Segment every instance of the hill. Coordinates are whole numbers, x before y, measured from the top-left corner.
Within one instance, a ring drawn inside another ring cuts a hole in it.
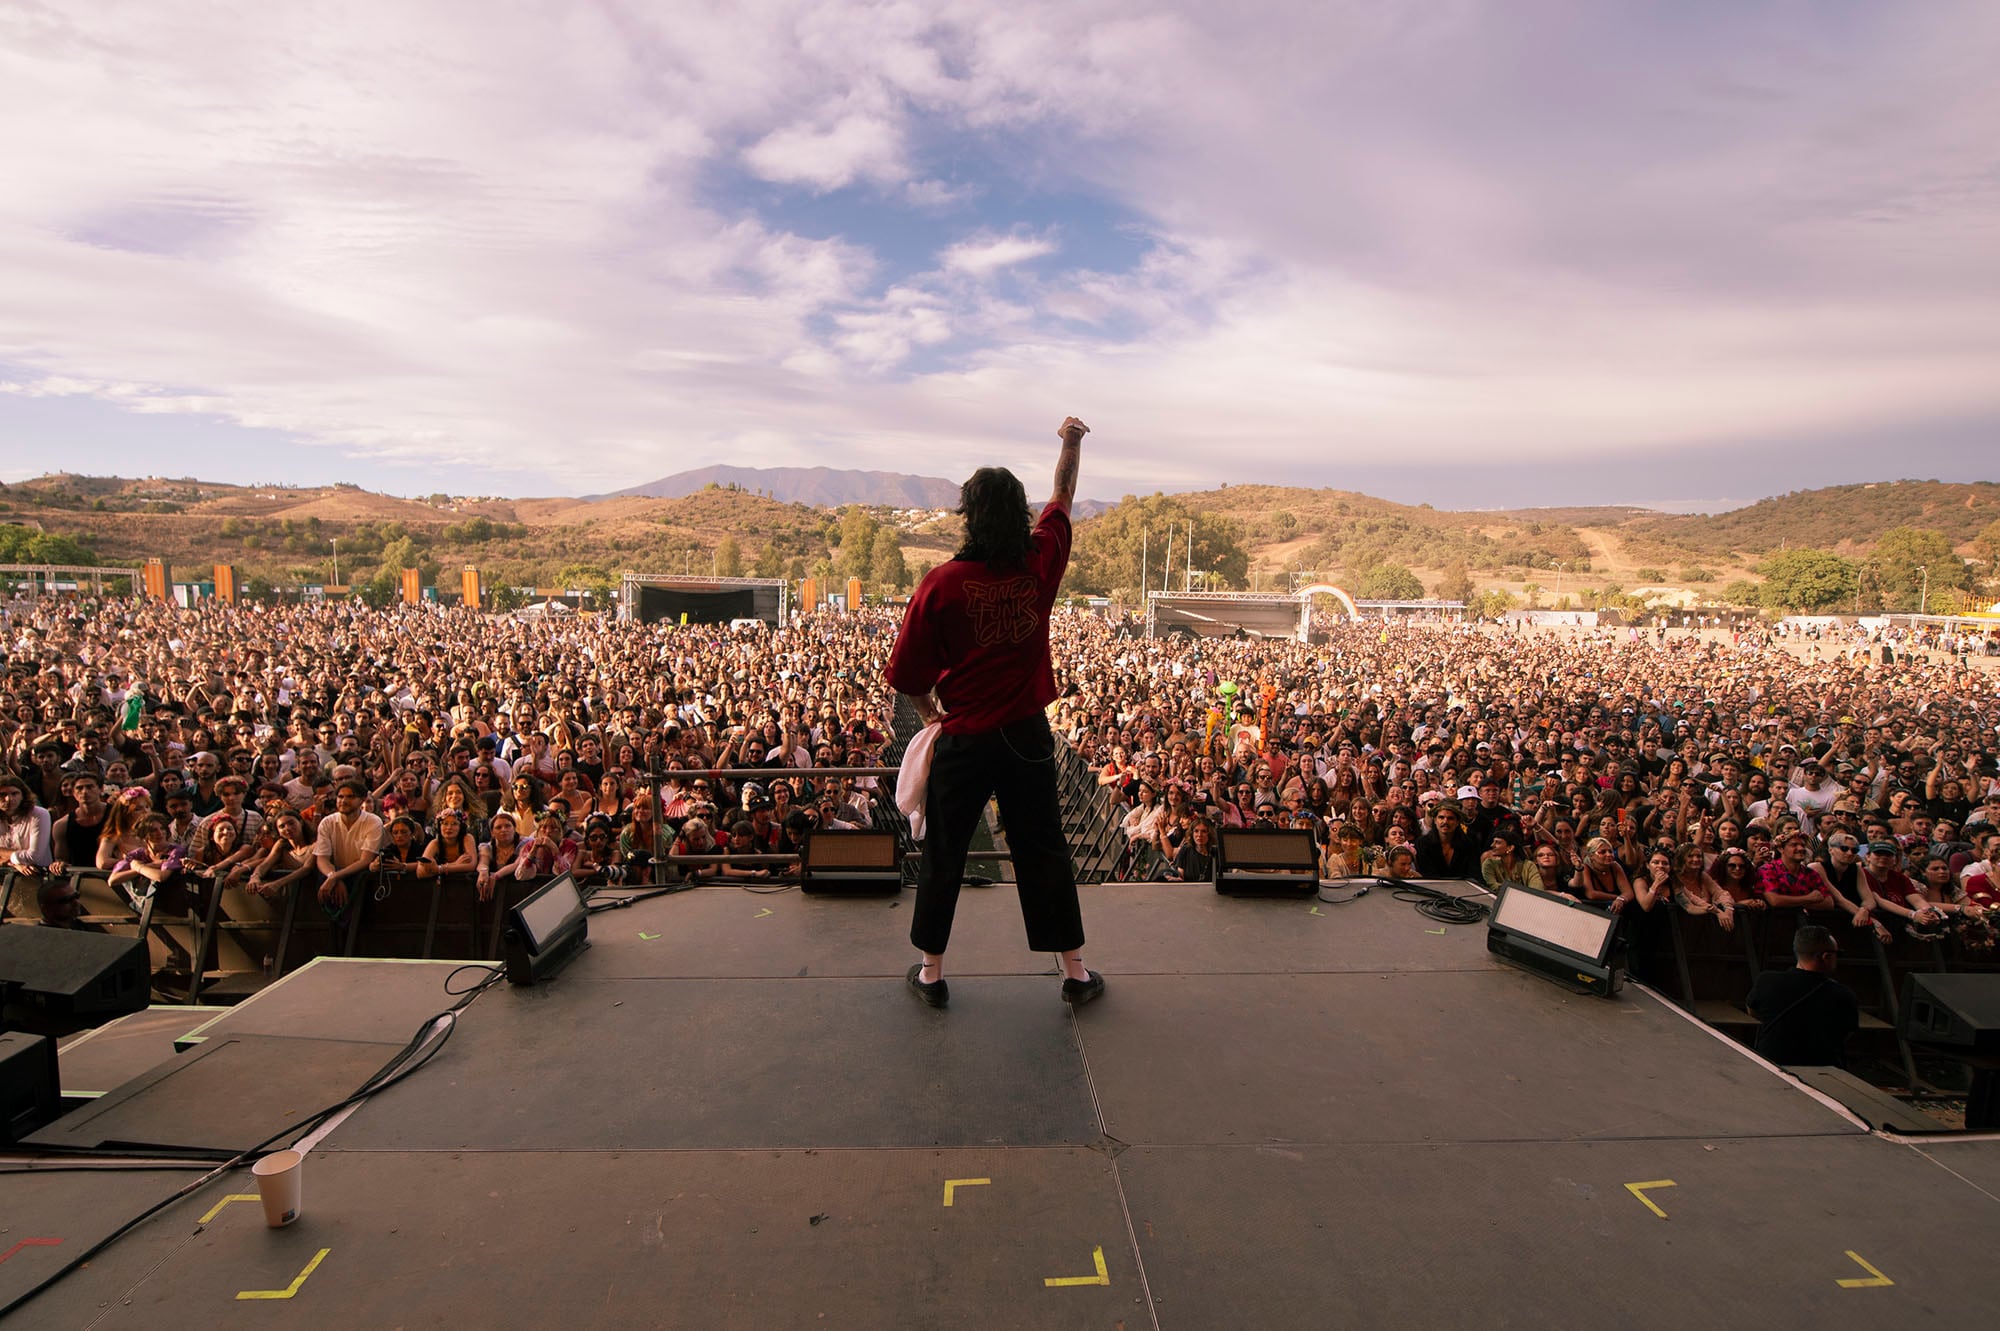
[[[786,478],[831,486],[875,484],[888,501],[866,506],[895,537],[912,572],[948,557],[959,537],[954,484],[933,478],[817,469],[710,469],[654,483],[678,489],[690,478],[731,474],[670,497],[627,492],[598,498],[396,497],[354,487],[235,486],[193,479],[44,476],[0,489],[0,523],[14,523],[12,546],[82,551],[89,560],[126,564],[159,555],[181,570],[227,561],[252,585],[351,582],[412,562],[432,577],[474,563],[495,583],[524,586],[613,584],[621,572],[724,571],[732,556],[746,574],[760,568],[794,578],[842,566],[837,505],[784,499],[767,492]],[[1977,540],[2000,516],[2000,485],[1899,481],[1790,493],[1719,515],[1664,515],[1627,506],[1449,512],[1349,491],[1253,484],[1076,506],[1078,549],[1101,559],[1104,542],[1091,533],[1121,529],[1136,571],[1142,539],[1150,537],[1154,560],[1174,522],[1206,521],[1238,548],[1246,584],[1286,585],[1290,573],[1310,570],[1351,587],[1373,568],[1407,569],[1429,591],[1470,586],[1532,597],[1649,589],[1699,600],[1744,577],[1780,548],[1819,545],[1863,559],[1892,527],[1929,527],[1981,561],[1992,538]]]
[[[960,483],[940,478],[885,472],[812,467],[755,468],[715,465],[672,475],[615,492],[605,498],[636,497],[677,498],[691,495],[711,486],[735,486],[783,501],[832,508],[856,503],[875,507],[935,509],[956,507]]]
[[[1629,523],[1633,538],[1658,541],[1703,555],[1764,554],[1789,546],[1807,546],[1852,551],[1870,546],[1884,531],[1901,526],[1940,530],[1955,547],[1966,544],[2000,517],[2000,482],[1950,483],[1921,480],[1898,480],[1799,491],[1764,499],[1742,508],[1715,515],[1649,516]]]

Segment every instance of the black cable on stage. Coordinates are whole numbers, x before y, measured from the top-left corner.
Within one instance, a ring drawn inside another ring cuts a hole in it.
[[[1465,897],[1458,897],[1439,889],[1407,881],[1383,880],[1391,886],[1393,899],[1414,905],[1419,913],[1432,920],[1448,925],[1476,925],[1487,920],[1491,912],[1488,906]]]
[[[630,895],[587,901],[585,909],[588,914],[597,914],[616,909],[625,908],[643,901],[690,890],[697,885],[691,881],[677,884],[665,885],[634,892]]]
[[[1330,884],[1349,880],[1322,880],[1315,894],[1318,901],[1324,904],[1344,905],[1352,903],[1368,895],[1376,884],[1373,880],[1364,880],[1355,885],[1351,893],[1344,897],[1331,897],[1325,894]]]
[[[255,1145],[233,1155],[126,1222],[35,1285],[0,1308],[0,1321],[12,1314],[150,1218],[201,1189],[224,1173],[266,1153],[267,1148],[288,1137],[304,1136],[341,1111],[391,1087],[426,1065],[444,1046],[455,1027],[457,1017],[477,996],[503,979],[505,971],[494,967],[479,967],[490,971],[489,978],[461,994],[458,1002],[427,1019],[406,1044],[353,1093],[338,1102],[285,1127]]]

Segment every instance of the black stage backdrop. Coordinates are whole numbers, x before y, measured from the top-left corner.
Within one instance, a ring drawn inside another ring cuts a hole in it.
[[[759,618],[755,591],[749,587],[707,591],[648,585],[639,587],[636,610],[639,622],[650,624],[664,619],[678,623],[684,613],[691,624],[722,624],[738,618]]]

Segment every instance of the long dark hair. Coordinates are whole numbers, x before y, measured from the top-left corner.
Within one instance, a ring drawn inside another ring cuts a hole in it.
[[[980,468],[962,485],[959,512],[965,519],[965,538],[954,558],[981,561],[991,566],[1015,566],[1024,563],[1031,547],[1032,524],[1022,483],[1006,468]]]

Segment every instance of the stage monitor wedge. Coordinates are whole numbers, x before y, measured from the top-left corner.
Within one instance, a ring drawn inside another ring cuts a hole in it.
[[[8,1032],[0,1034],[0,1144],[14,1144],[58,1118],[62,1111],[56,1040],[48,1035]]]
[[[1902,1034],[1910,1043],[1982,1054],[2000,1053],[2000,974],[1989,972],[1963,972],[1955,973],[1913,973],[1906,975],[1901,1000]]]
[[[147,946],[142,938],[39,925],[0,925],[0,993],[57,1016],[91,1016],[125,1014],[146,1008],[151,979]]]

